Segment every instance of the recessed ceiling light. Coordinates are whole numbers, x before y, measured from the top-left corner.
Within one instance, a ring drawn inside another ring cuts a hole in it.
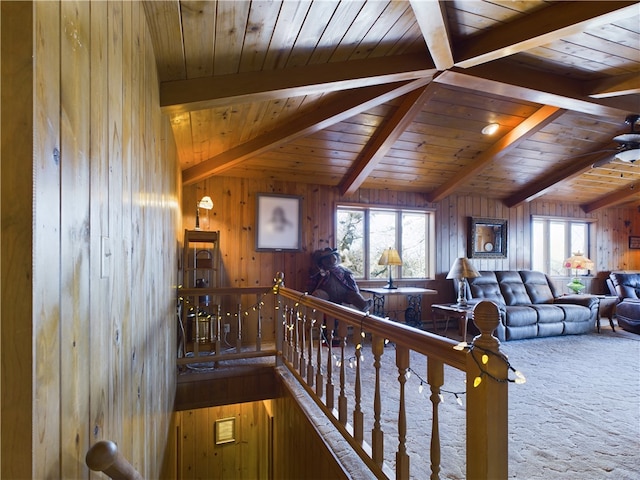
[[[500,126],[498,123],[492,123],[485,126],[482,130],[482,134],[487,135],[491,135],[495,133],[496,133]]]

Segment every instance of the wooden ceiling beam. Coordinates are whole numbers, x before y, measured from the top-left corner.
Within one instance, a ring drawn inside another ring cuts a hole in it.
[[[448,31],[445,4],[441,2],[418,0],[410,0],[411,6],[427,46],[436,68],[440,71],[449,70],[454,64],[454,58]]]
[[[640,192],[640,182],[636,182],[626,187],[617,190],[590,203],[581,205],[581,207],[585,213],[589,213],[601,208],[608,207],[622,202],[631,196]]]
[[[519,190],[514,194],[504,199],[503,202],[507,207],[512,208],[522,203],[531,201],[546,193],[557,184],[572,178],[576,177],[592,168],[593,164],[598,161],[607,157],[611,157],[615,148],[612,144],[602,145],[598,152],[587,155],[562,169],[559,169],[551,173],[544,173],[540,179],[530,183]],[[603,150],[611,150],[605,154]]]
[[[509,151],[513,149],[536,132],[556,119],[566,111],[564,110],[550,106],[543,106],[531,116],[500,139],[476,158],[459,173],[439,187],[426,195],[428,202],[436,202],[441,200],[455,191],[457,187],[479,171],[487,166],[490,162],[499,158]]]
[[[595,98],[606,98],[623,95],[638,94],[640,93],[640,73],[630,73],[632,74],[622,75],[595,82],[590,82],[586,84],[586,89],[590,92],[588,97]]]
[[[293,120],[267,133],[184,170],[182,174],[183,178],[183,184],[188,185],[220,173],[231,168],[248,159],[275,148],[297,138],[315,133],[341,121],[345,120],[361,112],[387,102],[423,86],[429,82],[430,78],[424,78],[408,82],[404,82],[366,87],[352,90],[345,92],[329,104]]]
[[[522,67],[515,68],[509,63],[494,62],[490,65],[484,65],[464,70],[455,67],[434,77],[434,81],[445,84],[515,99],[523,100],[546,105],[551,105],[564,109],[599,116],[624,119],[628,115],[635,112],[628,110],[633,107],[633,103],[623,98],[594,99],[583,93],[583,86],[581,82],[569,79],[565,77]]]
[[[170,114],[213,108],[234,104],[256,102],[307,95],[317,94],[429,77],[436,73],[436,68],[424,54],[409,54],[390,57],[379,57],[332,63],[257,72],[245,72],[231,75],[213,76],[160,83],[160,105],[163,113]]]
[[[432,83],[424,87],[413,91],[406,95],[401,104],[391,117],[376,133],[363,150],[347,175],[341,183],[339,188],[342,195],[354,193],[362,184],[397,140],[420,112],[422,108],[436,92],[437,86]]]
[[[572,2],[557,2],[548,7],[533,12],[480,34],[471,37],[454,50],[456,67],[468,68],[489,62],[551,43],[574,34],[580,33],[589,28],[636,16],[638,12],[638,1],[608,1],[604,2],[586,1]]]

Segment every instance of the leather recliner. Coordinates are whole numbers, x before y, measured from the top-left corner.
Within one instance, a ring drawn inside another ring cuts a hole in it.
[[[616,307],[616,315],[619,326],[624,330],[638,334],[640,334],[640,273],[620,273],[612,272],[609,276],[615,290],[615,294],[619,297],[620,301]]]

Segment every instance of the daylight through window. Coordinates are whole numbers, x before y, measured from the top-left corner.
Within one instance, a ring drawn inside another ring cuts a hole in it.
[[[564,260],[568,258],[575,253],[579,252],[586,256],[590,257],[590,238],[592,221],[585,219],[579,221],[546,217],[532,217],[531,266],[533,270],[542,271],[552,276],[567,276],[573,274],[564,267]],[[581,274],[586,275],[589,271],[582,271]]]
[[[400,254],[403,264],[394,268],[393,277],[399,279],[421,279],[433,277],[434,252],[433,231],[434,215],[432,211],[402,209],[376,208],[348,205],[338,205],[336,215],[336,243],[344,266],[352,270],[358,279],[388,279],[388,266],[377,265],[383,251],[388,248],[396,248]]]

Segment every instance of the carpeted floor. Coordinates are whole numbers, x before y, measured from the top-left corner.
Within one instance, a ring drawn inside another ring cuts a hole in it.
[[[608,325],[599,333],[504,342],[501,347],[512,365],[526,376],[527,382],[521,385],[509,384],[509,477],[526,480],[544,479],[561,480],[640,479],[640,337],[617,329],[614,333]],[[426,379],[426,362],[423,356],[412,353],[411,362],[412,375],[407,383],[408,452],[410,456],[411,479],[427,479],[430,475],[429,445],[431,426],[431,408],[428,385],[419,393],[420,379]],[[442,453],[440,479],[464,479],[466,470],[464,449],[465,409],[458,404],[454,393],[445,393],[445,401],[440,408]],[[384,397],[382,403],[385,438],[385,461],[393,466],[397,444],[397,404],[399,395],[393,346],[387,346],[383,358]],[[464,377],[461,372],[447,368],[444,389],[450,392],[465,392]],[[372,368],[368,367],[363,377],[363,404],[371,400],[373,384]],[[366,418],[365,440],[370,442],[371,418]],[[364,343],[365,365],[372,360],[369,346]],[[347,382],[354,382],[354,373],[347,368]]]

